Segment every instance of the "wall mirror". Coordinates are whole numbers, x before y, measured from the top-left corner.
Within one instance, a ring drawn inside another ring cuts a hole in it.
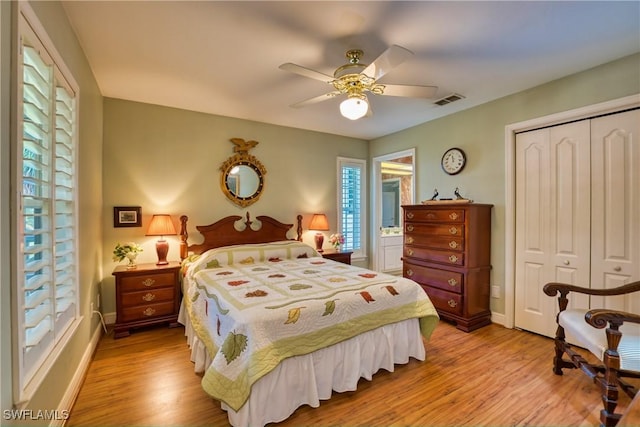
[[[259,199],[264,189],[264,176],[267,170],[257,158],[249,154],[249,150],[257,145],[257,141],[246,141],[240,138],[232,138],[231,141],[234,145],[234,155],[230,157],[224,162],[220,168],[221,172],[221,179],[220,184],[223,192],[229,200],[241,207],[245,207],[254,203]]]

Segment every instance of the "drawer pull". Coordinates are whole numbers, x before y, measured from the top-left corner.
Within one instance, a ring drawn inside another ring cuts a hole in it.
[[[448,283],[450,286],[455,287],[458,283],[459,282],[455,279],[453,278],[449,278],[451,279],[448,279]]]
[[[155,299],[155,294],[149,293],[148,293],[143,296],[142,297],[143,300],[147,302],[149,302]]]
[[[406,243],[408,244],[412,244],[414,242],[414,238],[410,236],[406,238]]]
[[[150,307],[147,307],[143,312],[144,315],[147,316],[152,316],[156,311],[156,310]]]
[[[406,272],[407,276],[411,277],[414,273],[411,269],[408,269]]]
[[[458,229],[455,227],[450,227],[449,232],[451,233],[449,234],[456,235],[458,233]]]
[[[151,287],[155,282],[155,280],[151,278],[148,278],[143,281],[142,282],[143,285],[147,287]]]
[[[458,247],[458,243],[455,241],[450,241],[449,243],[449,247],[453,249],[456,249]]]
[[[455,300],[452,299],[448,301],[448,305],[453,308],[457,306],[457,304]]]
[[[452,220],[454,220],[458,219],[458,214],[455,212],[453,212],[449,214],[449,218]]]
[[[414,213],[412,212],[408,212],[407,214],[407,218],[412,219],[414,218]]]
[[[458,261],[458,257],[455,255],[450,255],[449,257],[449,261],[453,263],[457,262]]]
[[[432,212],[430,212],[426,215],[428,219],[435,219],[436,217],[436,215]]]
[[[407,225],[407,231],[412,232],[414,230],[414,226],[412,224],[408,224],[410,225]]]
[[[623,269],[619,266],[617,266],[613,268],[614,271],[619,272]]]
[[[408,256],[413,256],[414,252],[412,249],[408,249],[407,252]]]

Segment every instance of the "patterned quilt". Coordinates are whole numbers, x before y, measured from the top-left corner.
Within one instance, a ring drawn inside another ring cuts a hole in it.
[[[422,288],[413,281],[324,259],[311,246],[298,242],[287,241],[266,244],[233,246],[211,250],[199,257],[185,260],[185,302],[195,331],[214,359],[202,379],[203,389],[214,398],[224,402],[235,410],[239,410],[248,398],[252,384],[273,369],[285,358],[308,353],[337,343],[378,327],[412,318],[420,318],[421,333],[428,339],[438,320],[436,311]]]

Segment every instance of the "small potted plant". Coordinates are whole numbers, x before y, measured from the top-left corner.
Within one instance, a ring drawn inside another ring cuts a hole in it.
[[[329,241],[331,245],[335,248],[335,250],[339,251],[342,244],[344,244],[344,236],[340,233],[335,233],[330,236]]]
[[[136,262],[137,254],[143,251],[142,247],[134,242],[129,242],[124,244],[117,243],[117,244],[113,252],[113,260],[116,261],[128,260],[127,269],[136,269]]]

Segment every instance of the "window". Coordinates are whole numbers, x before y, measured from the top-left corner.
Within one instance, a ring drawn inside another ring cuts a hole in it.
[[[17,132],[17,179],[18,199],[17,238],[18,244],[16,294],[17,298],[16,323],[18,327],[19,401],[27,400],[40,382],[78,324],[78,289],[76,225],[76,110],[77,86],[62,63],[43,30],[36,33],[35,28],[41,28],[35,19],[30,10],[22,10],[19,26]]]
[[[365,230],[366,224],[364,207],[366,202],[365,195],[366,160],[344,158],[338,157],[338,175],[337,179],[338,185],[338,229],[343,235],[345,239],[344,249],[353,251],[353,258],[362,258],[366,257],[366,235]]]

